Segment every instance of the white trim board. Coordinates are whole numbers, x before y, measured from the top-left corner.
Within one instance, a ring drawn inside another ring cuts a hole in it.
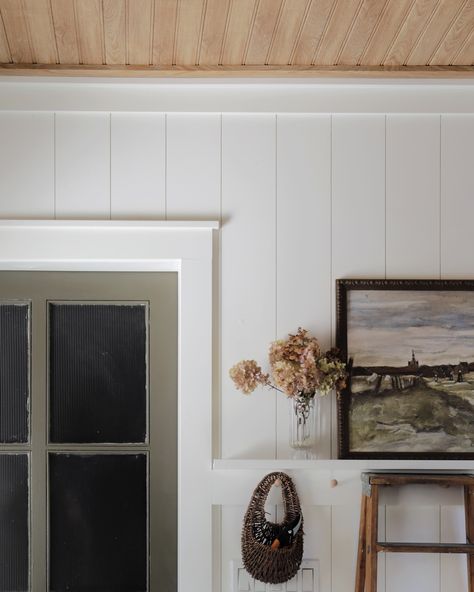
[[[230,83],[202,82],[198,83],[184,82],[172,84],[143,82],[142,83],[80,80],[57,81],[2,79],[0,83],[0,111],[85,111],[108,112],[172,112],[311,113],[474,113],[474,84],[470,81],[452,83],[415,80],[395,83],[365,82],[350,83],[346,81],[328,83],[276,82],[259,83],[237,82]]]
[[[125,271],[168,271],[174,268],[179,274],[178,421],[178,591],[208,592],[212,589],[211,450],[212,386],[212,252],[213,230],[218,228],[217,222],[182,223],[178,222],[101,222],[21,221],[0,221],[0,270]],[[199,545],[195,544],[195,533],[199,533]]]

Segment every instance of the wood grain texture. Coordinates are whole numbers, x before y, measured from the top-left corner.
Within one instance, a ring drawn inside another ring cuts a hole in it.
[[[126,0],[103,0],[104,43],[105,45],[105,62],[112,65],[117,64],[125,64],[127,59],[126,46]]]
[[[335,5],[335,0],[323,0],[319,1],[313,0],[311,4],[305,21],[296,44],[291,63],[296,65],[301,64],[310,64],[320,43],[332,11]]]
[[[253,20],[257,0],[230,0],[229,12],[229,16],[226,33],[223,41],[222,56],[222,63],[232,65],[242,65],[249,35],[249,31]]]
[[[178,13],[177,38],[175,44],[176,49],[173,62],[177,64],[190,65],[195,65],[197,61],[198,53],[201,37],[203,22],[203,17],[206,0],[179,0],[178,7]]]
[[[425,28],[411,52],[406,61],[407,65],[413,65],[428,64],[432,56],[449,30],[455,19],[465,4],[467,0],[451,0],[448,2],[440,2],[437,7],[428,27]]]
[[[287,0],[283,5],[281,13],[273,38],[268,56],[267,63],[281,65],[290,64],[292,56],[308,11],[311,4],[312,0]]]
[[[414,3],[396,37],[385,57],[383,63],[386,65],[404,64],[417,42],[419,38],[429,25],[440,0],[419,0]]]
[[[154,65],[172,65],[173,61],[176,29],[178,0],[155,0],[154,32],[153,37],[153,50],[152,61]]]
[[[12,60],[8,43],[2,18],[0,12],[0,63],[10,63]]]
[[[452,61],[453,65],[468,64],[474,64],[474,27],[471,33],[462,46],[459,52]]]
[[[75,65],[80,63],[80,52],[74,6],[74,0],[51,0],[52,15],[60,64],[64,64]]]
[[[343,2],[339,0],[332,14],[325,31],[320,45],[311,63],[323,65],[333,65],[338,63],[340,54],[343,50],[348,35],[350,34],[353,21],[357,16],[362,6],[362,0],[346,0]]]
[[[49,0],[22,0],[24,12],[31,41],[32,49],[33,54],[37,63],[59,63],[59,57],[55,37],[51,10],[51,6]]]
[[[375,32],[376,27],[383,13],[387,6],[389,0],[385,1],[377,0],[364,0],[360,10],[355,18],[345,44],[339,57],[338,64],[358,64],[366,46],[367,46],[371,37]]]
[[[146,65],[151,63],[152,53],[153,15],[154,6],[152,0],[129,0],[127,3],[127,62],[131,65]]]
[[[275,30],[281,18],[281,14],[286,0],[259,0],[254,22],[252,27],[248,46],[244,61],[245,65],[262,64],[266,64],[269,50],[270,50]]]
[[[372,36],[368,44],[365,48],[362,56],[360,60],[360,65],[378,65],[382,64],[391,44],[396,38],[400,29],[412,6],[414,0],[398,0],[395,2],[390,0],[380,19]]]
[[[225,32],[230,9],[230,0],[207,0],[202,36],[197,62],[210,65],[212,64],[216,65],[220,64]]]
[[[474,28],[474,0],[468,0],[468,1],[451,27],[431,59],[429,64],[444,65],[451,64],[456,57],[459,50],[467,39],[471,36]]]
[[[75,0],[74,5],[80,53],[80,62],[83,64],[103,64],[105,61],[104,49],[102,7],[100,0]]]
[[[27,24],[23,11],[21,3],[17,0],[0,0],[0,12],[4,26],[13,63],[36,62],[33,52]]]

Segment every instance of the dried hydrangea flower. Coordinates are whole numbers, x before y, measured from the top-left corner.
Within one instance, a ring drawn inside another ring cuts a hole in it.
[[[255,360],[243,360],[230,369],[229,374],[234,383],[237,388],[246,394],[252,393],[258,385],[267,385],[269,380],[269,375],[263,373],[261,368]]]

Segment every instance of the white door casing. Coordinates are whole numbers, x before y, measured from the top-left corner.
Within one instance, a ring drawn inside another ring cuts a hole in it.
[[[0,270],[81,271],[178,271],[178,541],[178,592],[209,592],[212,588],[212,516],[211,483],[212,453],[212,257],[213,231],[219,227],[218,222],[168,222],[61,221],[2,220],[0,224]]]

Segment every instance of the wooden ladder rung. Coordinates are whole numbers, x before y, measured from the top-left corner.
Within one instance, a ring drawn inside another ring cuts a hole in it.
[[[409,553],[455,553],[474,554],[474,544],[450,543],[425,543],[387,542],[377,542],[377,551],[384,552]]]

